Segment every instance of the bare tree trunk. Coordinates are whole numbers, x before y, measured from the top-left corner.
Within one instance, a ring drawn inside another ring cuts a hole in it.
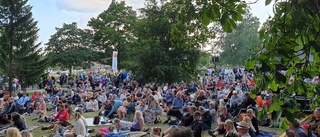
[[[69,69],[69,73],[72,77],[72,66],[70,66]]]

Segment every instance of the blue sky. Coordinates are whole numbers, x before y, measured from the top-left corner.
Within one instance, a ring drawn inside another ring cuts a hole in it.
[[[63,23],[68,23],[77,22],[79,27],[83,28],[87,27],[87,22],[91,19],[89,18],[95,17],[100,13],[106,9],[107,9],[112,0],[29,0],[27,3],[33,6],[32,13],[33,11],[33,16],[38,22],[38,26],[40,29],[38,42],[42,42],[42,46],[43,45],[48,42],[51,35],[55,33],[55,27],[61,27]],[[260,19],[260,22],[264,22],[268,18],[269,14],[272,15],[272,6],[265,7],[264,2],[266,0],[258,0],[257,4],[250,5],[253,13],[256,16]],[[125,0],[127,5],[131,6],[135,9],[143,8],[144,4],[144,0]],[[257,1],[255,0],[246,0],[249,1]]]

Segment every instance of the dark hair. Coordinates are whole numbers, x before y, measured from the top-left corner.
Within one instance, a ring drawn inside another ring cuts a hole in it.
[[[170,134],[169,132],[169,137],[193,137],[193,135],[192,130],[188,127],[181,127],[179,128],[175,128],[173,133],[172,131],[174,130],[171,130]]]
[[[17,114],[15,115],[14,115],[12,119],[14,120],[12,121],[19,121],[20,120],[20,116],[21,115]]]
[[[295,128],[299,128],[301,123],[300,122],[298,119],[296,119],[292,122],[292,126]]]

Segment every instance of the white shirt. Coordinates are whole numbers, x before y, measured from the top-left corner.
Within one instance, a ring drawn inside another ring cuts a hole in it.
[[[86,134],[86,129],[82,119],[80,118],[75,122],[73,130],[76,135],[80,135],[85,136]]]
[[[86,109],[94,109],[92,110],[97,111],[98,109],[98,102],[95,98],[93,102],[90,98],[90,100],[91,101],[87,102]]]
[[[155,95],[154,94],[154,99],[158,100],[161,99],[162,99],[162,97],[159,92]]]
[[[88,124],[85,118],[86,117],[81,116],[81,118],[80,118],[83,122],[85,126],[88,126]]]
[[[97,100],[101,102],[105,102],[106,98],[105,100],[105,95],[99,95],[97,98]]]

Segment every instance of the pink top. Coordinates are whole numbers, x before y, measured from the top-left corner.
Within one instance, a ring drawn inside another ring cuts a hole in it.
[[[122,105],[124,106],[128,106],[130,103],[129,102],[125,100],[126,101],[123,101]]]

